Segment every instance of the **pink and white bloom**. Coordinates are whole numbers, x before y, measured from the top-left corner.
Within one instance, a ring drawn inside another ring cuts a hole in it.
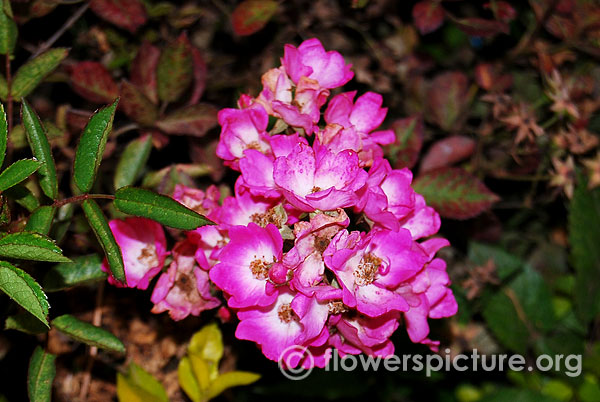
[[[318,81],[319,85],[324,88],[331,89],[339,87],[345,84],[353,78],[354,74],[351,70],[351,65],[345,63],[343,56],[335,51],[325,51],[320,41],[316,37],[305,41],[297,48],[289,44],[285,45],[282,63],[291,79],[297,85],[302,76]]]
[[[189,208],[211,219],[218,210],[219,206],[220,192],[218,188],[214,185],[209,186],[205,191],[198,189],[190,188],[181,184],[177,184],[175,187],[172,198]]]
[[[221,304],[219,300],[211,295],[208,273],[200,268],[195,261],[196,246],[192,242],[184,241],[177,244],[173,250],[173,260],[167,272],[161,275],[155,287],[150,300],[155,304],[152,310],[153,314],[168,311],[172,319],[178,321],[190,315],[198,316],[202,311],[215,308]]]
[[[356,191],[364,185],[368,174],[359,166],[357,154],[349,149],[335,154],[316,143],[312,148],[300,142],[292,152],[286,157],[280,157],[275,160],[273,176],[275,182],[281,189],[287,201],[299,210],[308,212],[316,210],[328,211],[351,206],[356,202]]]
[[[267,306],[272,304],[277,297],[274,287],[268,280],[270,270],[275,263],[281,261],[283,242],[279,231],[275,225],[269,224],[264,228],[250,222],[247,226],[234,226],[229,229],[230,242],[223,248],[219,256],[220,262],[210,270],[210,279],[221,289],[231,296],[228,300],[228,306],[235,308],[241,308],[255,306]]]
[[[123,258],[126,282],[126,286],[132,288],[146,289],[151,279],[161,271],[167,254],[165,234],[161,225],[151,220],[145,218],[131,217],[124,220],[110,220],[109,225],[117,243],[121,249]],[[110,272],[107,261],[103,261],[102,270],[109,273],[108,282],[119,287],[124,285],[115,280]]]

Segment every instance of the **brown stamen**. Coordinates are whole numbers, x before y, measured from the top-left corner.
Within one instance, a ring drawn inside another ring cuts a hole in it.
[[[278,312],[278,316],[281,321],[285,323],[289,323],[293,320],[297,320],[298,318],[292,308],[290,304],[284,304],[279,307]]]
[[[382,260],[376,256],[370,253],[366,253],[363,257],[354,273],[355,279],[355,283],[360,286],[371,284],[375,279],[377,273],[382,262]]]

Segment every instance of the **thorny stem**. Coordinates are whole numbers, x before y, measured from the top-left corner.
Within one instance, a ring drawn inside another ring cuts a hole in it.
[[[86,2],[68,19],[60,29],[56,32],[46,41],[39,46],[35,52],[31,55],[30,59],[34,59],[36,57],[40,54],[47,50],[68,30],[85,12],[89,6],[89,2]]]
[[[112,195],[100,194],[84,194],[82,195],[75,196],[68,198],[64,199],[55,201],[52,205],[53,207],[58,208],[70,203],[75,203],[84,201],[88,199],[106,199],[113,200],[116,198]]]
[[[99,349],[95,346],[89,348],[89,353],[85,371],[83,375],[79,398],[81,401],[86,400],[91,381],[91,371]],[[97,290],[96,297],[95,307],[92,320],[92,324],[97,327],[101,327],[102,315],[102,305],[105,282],[101,282]]]

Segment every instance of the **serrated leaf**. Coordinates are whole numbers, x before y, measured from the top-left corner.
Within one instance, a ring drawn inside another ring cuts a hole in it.
[[[51,322],[52,326],[64,334],[76,340],[91,346],[94,346],[121,354],[126,352],[125,346],[118,338],[108,331],[101,328],[80,320],[70,314],[66,314],[55,318]]]
[[[15,47],[18,34],[18,28],[13,18],[10,4],[10,0],[2,0],[2,7],[0,7],[0,54],[12,54]]]
[[[39,118],[35,112],[23,98],[22,103],[21,115],[23,124],[29,145],[35,158],[43,164],[38,171],[39,183],[42,190],[49,198],[56,199],[58,195],[58,187],[56,169],[46,131]]]
[[[17,184],[4,192],[3,194],[25,208],[30,212],[31,212],[40,206],[39,200],[35,196],[24,184]]]
[[[467,219],[473,217],[490,208],[493,203],[499,200],[498,196],[490,191],[480,180],[460,168],[442,168],[420,175],[413,183],[413,187],[417,193],[422,194],[429,205],[435,208],[438,213],[445,217],[455,219]]]
[[[393,122],[390,128],[394,131],[396,138],[395,142],[385,147],[385,152],[392,165],[396,169],[401,169],[405,167],[410,169],[416,164],[421,150],[424,136],[424,126],[423,119],[419,116],[413,116],[397,120]]]
[[[140,47],[136,56],[132,63],[130,76],[131,78],[131,82],[139,88],[146,95],[149,100],[155,104],[158,104],[157,83],[157,67],[160,56],[160,50],[147,41],[144,41]]]
[[[37,346],[33,353],[29,364],[27,384],[29,398],[31,402],[48,402],[51,400],[52,386],[56,373],[55,361],[56,355],[47,352],[39,346]]]
[[[421,34],[426,34],[437,30],[443,23],[445,16],[444,9],[438,1],[426,0],[428,1],[420,1],[413,6],[412,15],[415,25]]]
[[[206,132],[216,126],[218,123],[217,117],[218,111],[214,106],[206,104],[197,104],[180,109],[155,122],[156,127],[169,134],[182,135],[190,135],[198,137],[204,136]]]
[[[113,104],[101,109],[92,116],[81,136],[76,152],[74,164],[73,178],[76,185],[81,192],[89,192],[93,186],[99,166],[101,162],[108,137],[112,129],[112,125],[117,105],[119,100],[117,99]]]
[[[14,315],[7,317],[5,323],[5,330],[15,330],[32,335],[36,335],[41,334],[48,332],[49,328],[45,325],[41,323],[38,319],[31,314],[26,311],[22,311]]]
[[[20,67],[14,77],[11,87],[11,93],[14,98],[18,99],[26,96],[41,82],[43,78],[55,69],[66,57],[68,53],[67,49],[61,48],[51,49],[41,54],[32,60],[29,61]]]
[[[34,232],[45,235],[48,235],[51,227],[55,212],[55,208],[51,206],[41,206],[32,212],[25,226],[26,231]]]
[[[277,11],[278,7],[278,2],[273,0],[245,0],[238,4],[232,13],[231,20],[232,28],[237,35],[243,36],[250,35],[260,30],[264,27]]]
[[[6,114],[4,108],[2,104],[0,104],[0,170],[5,158],[6,151],[8,140],[8,132]]]
[[[128,30],[132,33],[135,33],[139,27],[145,24],[147,19],[145,7],[141,1],[137,0],[92,0],[90,3],[90,9],[100,17],[114,24],[115,25]]]
[[[206,395],[207,399],[212,399],[219,395],[228,388],[239,386],[252,384],[253,383],[260,379],[260,375],[256,373],[241,371],[230,371],[232,372],[227,372],[220,375],[210,385]]]
[[[70,74],[71,82],[75,91],[81,96],[90,101],[102,104],[112,102],[118,97],[119,93],[118,87],[107,69],[101,63],[89,61],[84,61],[73,66]]]
[[[128,144],[120,158],[116,168],[114,179],[114,185],[115,189],[131,185],[138,179],[143,169],[149,158],[152,147],[152,138],[149,134],[132,141]]]
[[[193,64],[191,52],[191,46],[186,34],[183,33],[161,53],[157,67],[157,88],[159,100],[170,102],[177,100],[191,84],[193,77]]]
[[[438,75],[434,78],[429,87],[426,95],[427,109],[426,118],[446,131],[457,131],[462,126],[468,115],[465,111],[470,99],[468,78],[464,73],[450,71]]]
[[[201,53],[199,49],[192,45],[191,47],[192,53],[193,69],[193,73],[194,81],[192,93],[188,102],[188,105],[193,105],[198,103],[202,96],[206,85],[207,71],[207,66]]]
[[[117,372],[117,395],[120,402],[168,402],[168,397],[166,391],[160,382],[144,369],[133,362],[131,362],[128,367],[127,375],[123,375]]]
[[[87,220],[90,225],[104,251],[111,271],[114,278],[119,281],[125,282],[125,278],[124,265],[121,250],[115,239],[103,213],[98,205],[94,200],[89,199],[82,202],[82,207]]]
[[[0,261],[0,289],[18,304],[38,319],[44,324],[49,327],[47,318],[49,306],[47,298],[39,284],[28,274],[22,270],[5,261]]]
[[[206,218],[169,197],[155,193],[151,191],[139,188],[129,187],[124,187],[116,191],[114,204],[119,211],[136,216],[145,217],[156,221],[164,225],[183,230],[193,230],[201,226],[213,223]]]
[[[73,262],[66,263],[61,263],[54,266],[47,272],[42,282],[45,290],[48,292],[55,292],[75,286],[103,280],[107,279],[107,273],[101,270],[102,264],[102,260],[98,254],[84,256],[80,256],[73,258]]]
[[[46,236],[38,233],[28,232],[19,232],[6,235],[0,239],[0,257],[50,262],[70,262],[71,260],[63,255],[61,249],[57,246],[53,240]]]
[[[158,116],[158,108],[135,86],[124,79],[121,83],[121,99],[120,106],[124,113],[128,115],[133,120],[144,126],[151,126]]]
[[[600,187],[592,190],[587,189],[587,182],[580,175],[569,209],[569,242],[571,246],[571,253],[570,257],[576,273],[575,292],[575,310],[579,318],[586,323],[600,314],[600,299],[598,295],[600,291],[600,250],[598,246],[600,242]]]
[[[5,190],[23,181],[40,168],[41,164],[40,162],[34,159],[24,159],[15,162],[0,173],[0,192]]]
[[[476,141],[469,137],[458,135],[453,135],[437,141],[429,148],[427,152],[421,160],[419,172],[421,173],[452,165],[471,156],[475,149]]]

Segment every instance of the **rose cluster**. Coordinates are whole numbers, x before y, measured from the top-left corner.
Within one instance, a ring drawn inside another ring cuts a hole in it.
[[[380,146],[392,143],[396,138],[391,130],[378,130],[387,112],[378,93],[341,92],[330,98],[331,91],[353,79],[353,73],[339,53],[325,50],[317,39],[309,39],[297,47],[286,45],[280,67],[267,71],[262,78],[263,89],[257,97],[241,95],[236,109],[222,109],[218,117],[222,130],[216,153],[229,167],[240,172],[232,195],[220,202],[220,193],[214,185],[204,191],[177,186],[173,198],[217,223],[191,231],[172,249],[172,264],[161,275],[152,294],[153,312],[169,311],[175,321],[221,304],[214,292],[221,290],[229,308],[239,319],[235,337],[256,342],[266,357],[277,361],[285,349],[294,345],[308,347],[318,366],[324,366],[332,346],[341,354],[365,354],[385,357],[395,352],[390,337],[403,321],[411,340],[437,348],[438,342],[429,339],[428,318],[442,318],[456,314],[457,304],[449,286],[445,262],[434,254],[449,241],[433,236],[439,229],[440,217],[411,187],[412,175],[408,169],[392,169]],[[160,272],[167,256],[164,230],[154,222],[136,217],[110,224],[124,255],[127,286],[146,289],[151,278]],[[308,364],[299,357],[289,365]]]

